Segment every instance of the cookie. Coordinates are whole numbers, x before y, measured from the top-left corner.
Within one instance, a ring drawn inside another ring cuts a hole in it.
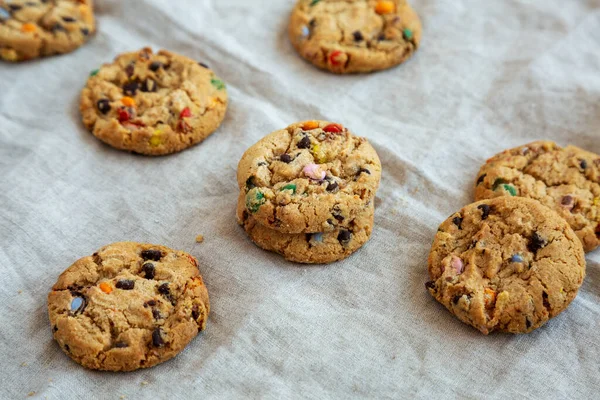
[[[83,45],[96,31],[92,0],[0,0],[0,58],[10,62],[23,61],[58,54],[70,52]]]
[[[288,29],[291,42],[301,56],[316,66],[338,74],[371,72],[386,69],[402,63],[412,56],[419,46],[421,38],[421,20],[406,0],[299,0],[293,10]]]
[[[245,195],[246,209],[255,221],[270,229],[285,233],[307,233],[330,232],[342,227],[367,210],[372,203],[381,178],[381,165],[376,152],[366,139],[354,136],[348,129],[339,124],[323,121],[307,121],[294,124],[269,134],[247,150],[238,165],[237,178],[240,189]]]
[[[210,308],[207,290],[199,273],[196,259],[185,252],[172,250],[163,246],[125,242],[108,245],[92,255],[78,260],[61,274],[48,297],[48,310],[54,337],[65,353],[78,363],[90,369],[114,371],[129,371],[153,366],[176,356],[200,331],[205,329]]]
[[[526,333],[538,328],[564,310],[575,297],[584,278],[586,265],[581,243],[566,221],[555,212],[534,200],[520,197],[499,197],[468,205],[442,223],[435,237],[428,260],[430,280],[426,285],[431,295],[459,319],[486,334],[495,331]]]
[[[80,108],[84,124],[96,137],[115,148],[147,155],[164,155],[183,150],[202,141],[218,128],[225,116],[228,100],[224,83],[205,65],[185,57],[163,50],[155,54],[148,47],[139,51],[118,55],[113,63],[103,65],[99,70],[93,71],[81,95]]]
[[[550,141],[539,141],[505,151],[492,157],[480,170],[476,181],[475,198],[479,200],[503,196],[521,196],[537,200],[555,211],[569,223],[583,244],[584,251],[591,251],[600,245],[600,156],[573,146],[562,148]]]
[[[374,215],[374,209],[373,204],[361,215],[351,221],[346,228],[338,227],[333,230],[324,233],[300,234],[286,234],[268,228],[258,223],[247,211],[245,205],[245,197],[242,193],[239,198],[237,210],[238,223],[242,225],[253,242],[259,247],[265,250],[275,252],[281,255],[289,261],[307,264],[323,264],[335,262],[346,258],[358,250],[369,240],[372,230]]]

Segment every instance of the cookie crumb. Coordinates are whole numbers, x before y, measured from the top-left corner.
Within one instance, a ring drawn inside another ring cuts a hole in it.
[[[22,362],[21,365],[21,367],[24,367],[28,365],[26,362]]]
[[[31,397],[35,395],[37,393],[34,391],[32,391],[28,393],[28,397]]]
[[[204,236],[200,234],[196,236],[196,242],[198,243],[202,243],[204,240]]]
[[[149,382],[147,381],[142,381],[141,384],[143,386],[145,386],[149,384]]]
[[[22,290],[18,290],[18,293],[19,295],[22,294],[23,291]]]

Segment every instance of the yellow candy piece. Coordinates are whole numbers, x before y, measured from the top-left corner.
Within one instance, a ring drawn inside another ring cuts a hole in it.
[[[8,61],[17,61],[18,57],[17,52],[13,49],[3,48],[1,49],[0,50],[0,57],[5,60]]]
[[[302,129],[306,131],[315,129],[319,128],[319,123],[316,121],[309,121],[303,124]]]
[[[32,23],[26,23],[21,26],[21,30],[24,32],[31,33],[36,31],[37,29],[36,25]]]
[[[135,107],[135,103],[136,104],[134,99],[128,96],[126,96],[121,99],[122,104],[128,107]]]
[[[162,144],[162,139],[161,137],[162,131],[158,130],[156,130],[151,137],[149,141],[150,146],[152,147],[156,147]]]
[[[321,164],[326,162],[326,156],[322,150],[320,145],[318,144],[314,144],[316,145],[313,145],[311,150],[315,160],[317,163]]]
[[[384,0],[380,0],[376,5],[375,9],[376,13],[381,15],[385,14],[389,14],[395,11],[395,5],[393,1]]]
[[[593,205],[595,206],[599,206],[600,204],[600,198],[595,198],[593,201]]]
[[[106,282],[103,282],[99,284],[99,287],[104,293],[109,294],[113,291],[113,289],[110,285],[110,284]]]

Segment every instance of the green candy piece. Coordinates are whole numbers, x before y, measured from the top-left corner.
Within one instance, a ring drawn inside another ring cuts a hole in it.
[[[246,199],[246,208],[253,213],[256,213],[259,209],[266,201],[264,194],[259,190],[255,188],[247,192]]]
[[[517,196],[516,188],[513,186],[509,184],[503,184],[502,186],[504,189],[505,190],[510,193],[511,196]]]
[[[496,191],[499,186],[507,183],[507,181],[501,178],[497,178],[494,182],[492,186],[492,190]]]
[[[312,0],[310,4],[310,6],[313,6],[320,2],[322,0]]]
[[[406,28],[403,31],[403,35],[406,40],[409,40],[413,38],[413,33],[410,29]]]
[[[219,90],[223,90],[225,88],[225,84],[220,80],[216,78],[212,78],[211,80],[211,84],[216,88]]]
[[[99,73],[99,69],[96,69],[92,71],[91,72],[89,76],[91,77],[95,76]]]
[[[296,192],[297,186],[294,184],[288,184],[281,188],[281,191],[288,190],[292,190],[293,194],[297,193]]]

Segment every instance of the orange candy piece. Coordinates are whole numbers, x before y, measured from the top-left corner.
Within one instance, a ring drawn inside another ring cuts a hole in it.
[[[104,293],[109,294],[113,291],[113,290],[112,286],[108,283],[107,282],[103,282],[99,284],[99,287]]]
[[[302,127],[302,129],[306,131],[311,130],[313,130],[319,128],[319,123],[316,121],[309,121],[305,123],[304,123]]]
[[[496,293],[493,289],[489,288],[485,288],[484,291],[484,296],[485,308],[489,308],[493,306],[496,300]]]
[[[126,96],[121,99],[122,104],[128,107],[135,107],[135,103],[136,104],[134,99],[128,96]]]
[[[24,32],[31,33],[36,31],[37,29],[36,25],[32,23],[26,23],[21,26],[21,30]]]
[[[395,11],[395,5],[393,1],[385,0],[381,0],[376,4],[375,9],[376,13],[381,15],[385,14],[389,14]]]

